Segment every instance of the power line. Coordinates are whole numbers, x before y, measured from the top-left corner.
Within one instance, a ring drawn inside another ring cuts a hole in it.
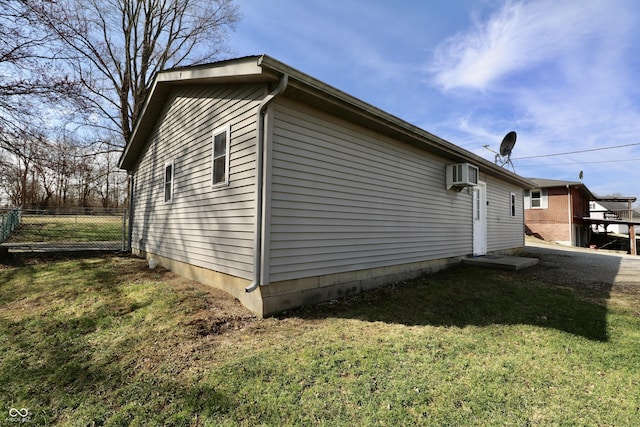
[[[610,163],[631,162],[640,161],[640,158],[636,158],[634,159],[628,159],[612,160],[602,161],[580,162],[569,162],[549,164],[545,164],[523,165],[518,165],[519,168],[538,167],[536,168],[550,166],[578,165],[591,164]]]
[[[558,153],[541,155],[513,158],[512,160],[519,160],[535,158],[550,157],[562,155],[576,154],[579,153],[589,152],[605,150],[620,148],[634,146],[639,146],[640,143],[633,143],[631,144],[627,144],[608,147],[604,147],[592,149],[581,150],[569,152]]]

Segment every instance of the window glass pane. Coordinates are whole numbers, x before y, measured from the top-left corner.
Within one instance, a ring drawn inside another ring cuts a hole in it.
[[[214,136],[214,157],[218,158],[217,157],[226,155],[226,132],[225,134],[224,132]]]
[[[221,183],[226,181],[226,156],[225,156],[214,159],[214,165],[213,184]]]
[[[540,208],[541,206],[541,191],[539,190],[533,190],[531,191],[531,195],[530,206],[533,208]]]
[[[213,141],[213,162],[212,181],[212,185],[220,184],[224,184],[228,182],[228,156],[227,156],[229,140],[228,135],[228,129],[227,129],[214,134]]]
[[[165,173],[164,194],[164,198],[165,202],[171,200],[172,198],[172,165],[167,165],[165,168]]]
[[[165,183],[165,201],[170,201],[171,199],[171,186],[168,182],[166,185]]]

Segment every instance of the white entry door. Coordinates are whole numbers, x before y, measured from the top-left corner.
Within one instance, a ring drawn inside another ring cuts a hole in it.
[[[487,211],[486,188],[486,183],[480,181],[477,186],[473,187],[473,256],[484,255],[487,253]]]

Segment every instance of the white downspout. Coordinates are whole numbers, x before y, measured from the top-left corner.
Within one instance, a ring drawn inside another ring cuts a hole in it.
[[[256,155],[256,204],[255,227],[254,246],[255,250],[254,255],[254,277],[253,281],[249,286],[245,288],[245,292],[251,292],[258,288],[261,280],[262,260],[262,232],[263,190],[264,180],[263,176],[264,164],[265,134],[265,122],[264,118],[268,105],[279,95],[286,89],[288,82],[288,73],[282,75],[279,83],[275,90],[266,96],[259,105],[257,115],[257,132]]]
[[[130,172],[128,174],[128,219],[128,228],[126,238],[126,247],[123,249],[127,252],[132,252],[132,239],[133,217],[133,212],[134,180],[134,174]]]

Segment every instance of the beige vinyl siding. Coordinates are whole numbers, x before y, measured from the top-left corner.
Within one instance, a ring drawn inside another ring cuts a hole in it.
[[[255,148],[257,107],[267,88],[261,85],[210,86],[186,86],[174,88],[169,96],[163,112],[137,165],[135,172],[133,205],[132,246],[143,251],[243,278],[252,278],[253,264],[255,189]],[[230,126],[230,181],[228,186],[212,188],[212,130],[226,125]],[[164,163],[174,161],[173,201],[169,203],[164,202],[162,190]]]
[[[295,103],[279,99],[274,106],[269,239],[267,273],[271,282],[463,255],[471,252],[471,197],[468,192],[445,191],[445,161],[413,146],[396,141]]]
[[[487,183],[487,248],[489,252],[516,248],[524,246],[523,193],[522,188],[509,184],[491,177],[484,177]],[[511,217],[511,207],[510,198],[511,193],[514,193],[516,197],[516,213],[515,217]]]

